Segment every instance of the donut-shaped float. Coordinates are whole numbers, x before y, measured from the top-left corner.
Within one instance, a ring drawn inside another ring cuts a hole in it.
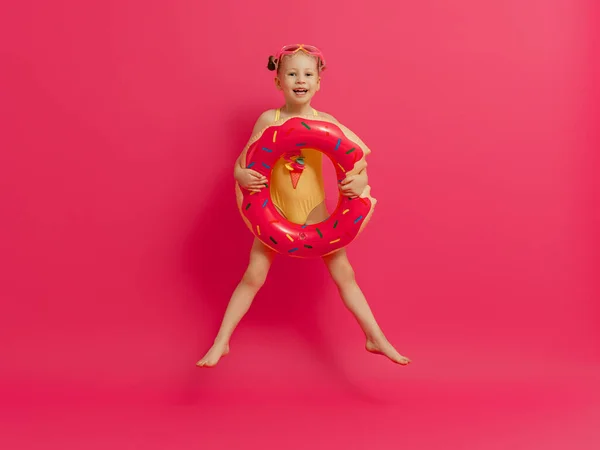
[[[254,235],[268,247],[281,254],[302,258],[321,257],[337,251],[351,243],[361,232],[369,221],[377,201],[370,196],[370,186],[366,187],[360,197],[352,198],[340,195],[335,209],[327,220],[319,223],[310,225],[295,224],[285,219],[276,208],[272,201],[269,187],[273,167],[280,157],[297,154],[289,160],[293,165],[292,171],[301,170],[297,163],[302,164],[301,149],[315,149],[329,157],[335,167],[337,180],[341,182],[346,176],[358,173],[366,167],[366,153],[360,145],[349,138],[353,133],[345,127],[323,118],[316,120],[305,117],[295,117],[280,120],[269,126],[252,138],[242,153],[242,160],[247,166],[267,177],[268,187],[255,194],[242,188],[236,182],[236,195],[238,208],[247,226]]]

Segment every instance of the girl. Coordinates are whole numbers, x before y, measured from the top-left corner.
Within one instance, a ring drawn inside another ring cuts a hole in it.
[[[275,85],[283,94],[286,103],[281,109],[265,111],[257,120],[252,135],[256,135],[278,120],[298,116],[321,116],[337,122],[330,114],[315,111],[311,106],[312,97],[320,90],[320,74],[325,68],[325,61],[321,53],[316,47],[305,45],[285,46],[275,57],[269,57],[268,69],[276,72]],[[271,190],[272,200],[282,215],[291,222],[303,224],[312,224],[324,221],[329,215],[325,205],[325,195],[322,174],[322,152],[304,149],[303,154],[305,165],[301,179],[293,186],[283,158],[274,166],[271,179]],[[231,297],[220,328],[212,346],[201,360],[196,363],[200,367],[213,367],[229,350],[229,342],[234,330],[249,308],[255,296],[266,280],[275,252],[255,238],[250,254],[248,267]],[[366,337],[366,349],[370,352],[384,355],[394,362],[403,365],[409,364],[410,360],[402,355],[389,343],[375,319],[364,295],[356,282],[353,269],[347,257],[345,248],[323,258],[323,259],[345,305],[356,318]],[[259,192],[265,186],[266,178],[256,171],[246,168],[240,156],[235,164],[234,175],[241,188]],[[368,183],[366,168],[359,174],[347,177],[340,185],[342,196],[359,197]],[[355,135],[351,137],[363,145]]]

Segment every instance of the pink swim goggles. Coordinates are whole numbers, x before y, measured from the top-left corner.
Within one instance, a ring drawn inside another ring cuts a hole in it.
[[[322,52],[318,48],[314,46],[302,44],[294,44],[285,46],[279,51],[275,57],[276,59],[275,64],[277,68],[283,56],[296,54],[297,52],[302,51],[308,54],[319,58],[320,64],[320,70],[324,70],[326,65]]]

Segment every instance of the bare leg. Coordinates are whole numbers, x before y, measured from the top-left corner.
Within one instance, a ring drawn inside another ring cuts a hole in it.
[[[403,365],[410,364],[411,360],[403,356],[391,345],[383,333],[374,316],[363,293],[356,282],[353,269],[347,257],[345,249],[342,249],[330,255],[326,255],[323,259],[333,279],[337,286],[345,305],[351,312],[358,322],[366,337],[366,349],[370,352],[384,355],[394,362]]]
[[[326,206],[326,202],[324,201],[315,207],[314,207],[307,217],[305,224],[308,225],[319,223],[326,220],[330,216]]]
[[[264,283],[275,255],[275,253],[255,238],[250,254],[250,261],[242,279],[234,291],[232,295],[226,310],[219,330],[213,345],[202,359],[195,364],[200,367],[212,367],[216,365],[221,357],[229,353],[229,341],[235,329],[248,310],[255,296]]]
[[[366,349],[370,352],[384,355],[394,362],[403,365],[410,364],[411,360],[403,356],[391,345],[383,333],[374,316],[365,297],[355,279],[354,271],[347,257],[346,250],[342,249],[332,254],[322,257],[333,279],[337,286],[344,304],[357,320],[366,337]],[[307,220],[307,224],[318,223],[328,218],[328,212],[323,202],[311,212]]]

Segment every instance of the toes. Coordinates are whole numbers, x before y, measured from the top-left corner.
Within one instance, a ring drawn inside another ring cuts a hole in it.
[[[213,367],[217,364],[219,360],[218,359],[215,361],[208,359],[205,358],[196,363],[196,366],[200,367],[204,367],[209,368]]]

